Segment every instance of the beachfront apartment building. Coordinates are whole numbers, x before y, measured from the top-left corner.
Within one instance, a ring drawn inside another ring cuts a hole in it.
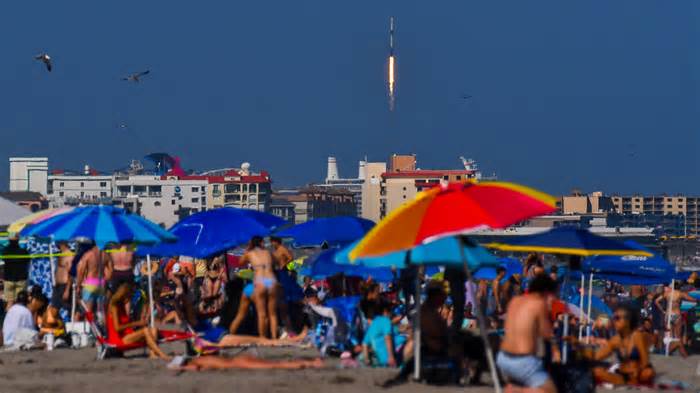
[[[114,178],[114,193],[113,200],[114,204],[136,213],[166,228],[170,227],[180,220],[190,215],[207,209],[207,191],[209,183],[206,176],[136,175],[130,175],[116,174]]]
[[[48,157],[9,157],[9,164],[10,173],[9,182],[9,192],[24,191],[28,191],[37,192],[45,196],[47,195],[48,161]]]
[[[229,169],[217,172],[209,172],[206,177],[208,182],[207,195],[207,208],[211,209],[223,207],[231,207],[249,209],[260,211],[268,211],[272,194],[271,185],[271,179],[269,173],[265,171],[254,173],[250,171],[250,164],[244,162],[239,169]]]
[[[61,170],[56,170],[52,171],[48,178],[47,196],[52,207],[61,207],[66,205],[73,206],[84,204],[95,204],[99,203],[110,204],[113,196],[113,175],[102,174],[86,165],[82,174],[73,173]]]
[[[418,192],[438,185],[442,182],[461,182],[478,178],[480,174],[476,168],[436,170],[425,170],[417,168],[415,155],[394,155],[390,158],[388,172],[384,163],[367,163],[362,197],[363,203],[363,217],[377,222],[408,201],[414,199]]]
[[[678,216],[682,218],[684,236],[700,236],[700,197],[695,197],[683,195],[677,195],[673,196],[665,195],[633,195],[629,196],[617,195],[611,196],[614,207],[616,213],[627,215]]]
[[[276,191],[273,197],[275,209],[288,209],[288,203],[294,206],[293,214],[286,212],[283,214],[294,218],[294,224],[298,224],[318,218],[342,216],[355,216],[357,209],[353,193],[347,190],[310,186],[299,189],[281,190]]]

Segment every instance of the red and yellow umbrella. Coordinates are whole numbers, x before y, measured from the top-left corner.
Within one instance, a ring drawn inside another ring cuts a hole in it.
[[[446,184],[419,193],[415,199],[392,212],[369,232],[350,253],[351,260],[356,258],[377,256],[401,250],[409,249],[415,246],[441,237],[466,233],[489,228],[504,228],[529,218],[551,213],[556,210],[556,199],[549,195],[527,187],[511,183],[501,182],[475,182]]]

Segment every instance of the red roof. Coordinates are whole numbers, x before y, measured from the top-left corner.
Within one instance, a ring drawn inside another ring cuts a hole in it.
[[[462,169],[463,170],[420,170],[410,171],[390,172],[386,172],[382,174],[382,178],[431,178],[447,176],[452,175],[471,175],[475,173],[475,171]]]

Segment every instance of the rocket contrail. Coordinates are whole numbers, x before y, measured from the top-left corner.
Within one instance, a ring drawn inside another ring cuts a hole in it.
[[[395,75],[396,77],[395,68],[396,64],[395,60],[394,49],[394,18],[390,16],[390,18],[389,44],[390,48],[388,60],[388,89],[389,107],[390,111],[394,111],[395,101]]]

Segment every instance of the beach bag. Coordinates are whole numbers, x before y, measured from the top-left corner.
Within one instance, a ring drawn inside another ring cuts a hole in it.
[[[595,382],[590,365],[584,363],[566,364],[552,364],[550,370],[553,381],[559,393],[593,393],[595,390]]]

